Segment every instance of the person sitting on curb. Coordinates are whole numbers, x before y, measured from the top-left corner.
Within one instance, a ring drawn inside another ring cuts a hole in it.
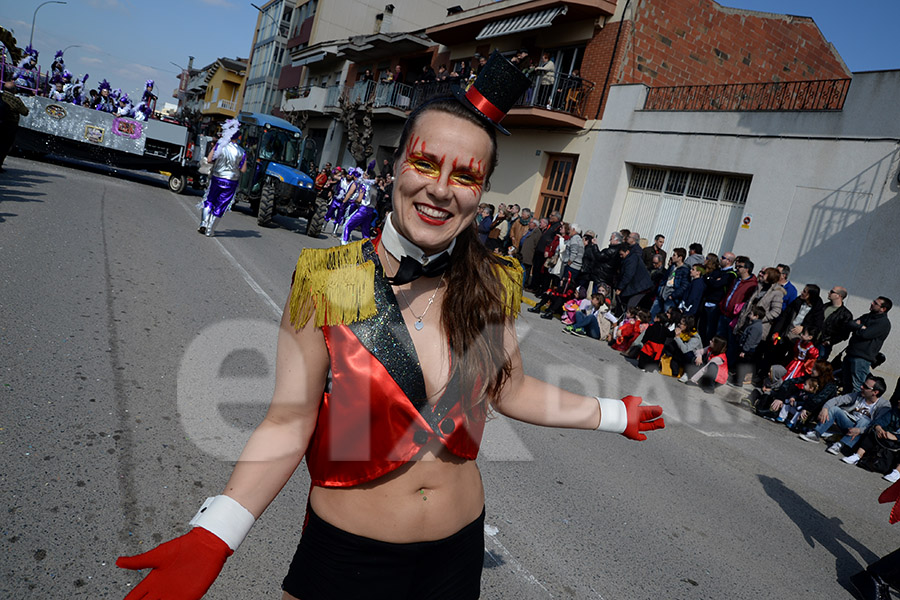
[[[878,472],[888,481],[897,481],[893,478],[892,473],[898,473],[897,478],[900,479],[900,473],[895,469],[900,459],[900,407],[896,404],[897,392],[891,400],[891,411],[884,412],[878,420],[873,422],[868,431],[863,435],[855,452],[841,459],[844,463],[852,465],[857,464],[864,468]]]
[[[815,443],[824,438],[832,426],[836,425],[844,435],[842,439],[828,447],[827,452],[836,455],[840,453],[845,445],[851,449],[858,443],[860,434],[867,432],[873,421],[878,421],[890,407],[888,399],[882,397],[887,387],[883,378],[870,375],[865,381],[859,392],[854,392],[833,398],[827,402],[819,413],[818,418],[819,425],[812,430],[799,436],[802,440]]]
[[[714,393],[715,389],[727,381],[728,369],[726,353],[727,343],[723,337],[715,336],[694,365],[687,365],[687,372],[678,380],[684,383],[698,385],[707,393]]]
[[[672,332],[668,329],[669,324],[666,313],[658,313],[653,318],[653,322],[649,327],[644,334],[643,344],[638,355],[638,368],[645,372],[654,372],[659,370],[660,366],[660,360],[666,343],[672,336]]]
[[[673,330],[673,337],[666,342],[664,353],[671,356],[671,371],[676,378],[681,371],[685,371],[687,366],[695,363],[697,357],[702,354],[703,348],[702,340],[696,327],[696,319],[692,316],[683,316]]]
[[[565,279],[560,282],[558,286],[552,286],[543,293],[535,306],[528,308],[526,312],[535,313],[540,313],[541,318],[546,319],[552,319],[555,313],[560,312],[565,302],[575,297],[576,289],[571,273],[567,273]],[[546,304],[547,306],[546,310],[543,309]]]
[[[783,386],[786,370],[784,366],[780,365],[773,365],[759,387],[752,390],[745,400],[749,403],[751,407],[757,415],[765,418],[774,417],[770,412],[770,408],[774,401],[777,400]]]
[[[837,382],[834,377],[832,364],[826,361],[820,360],[814,364],[811,374],[796,378],[784,380],[776,393],[772,394],[775,400],[771,400],[767,411],[759,411],[760,416],[775,418],[785,401],[793,397],[808,379],[815,379],[819,382],[817,391],[803,401],[799,414],[799,418],[793,429],[799,433],[804,432],[810,428],[806,424],[810,419],[810,417],[817,418],[826,402],[838,395],[838,389]],[[786,373],[786,368],[779,366],[773,366],[772,369],[781,369],[782,380]]]
[[[594,293],[589,300],[583,300],[579,309],[575,314],[573,323],[562,331],[578,336],[587,336],[597,339],[608,339],[611,328],[611,322],[604,315],[609,311],[604,294]]]
[[[803,383],[800,391],[795,393],[789,398],[783,402],[775,421],[779,423],[784,423],[787,427],[792,428],[799,422],[802,413],[805,412],[805,406],[813,402],[815,395],[819,390],[819,384],[818,379],[809,376]]]

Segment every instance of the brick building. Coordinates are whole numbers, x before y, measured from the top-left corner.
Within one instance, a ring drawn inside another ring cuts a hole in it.
[[[825,40],[812,18],[760,12],[725,7],[711,0],[653,0],[633,3],[626,14],[624,4],[615,17],[599,30],[588,45],[582,67],[582,76],[598,81],[609,79],[609,84],[640,83],[653,87],[835,79],[850,77],[850,72],[833,46]],[[598,94],[590,108],[596,113],[602,99]],[[611,59],[615,48],[616,60]]]

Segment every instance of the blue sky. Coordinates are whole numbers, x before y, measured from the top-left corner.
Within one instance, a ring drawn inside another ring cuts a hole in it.
[[[41,66],[48,69],[56,50],[73,45],[66,53],[66,66],[79,77],[87,71],[94,86],[104,77],[114,85],[139,98],[145,79],[155,79],[160,100],[174,102],[170,95],[177,85],[178,68],[170,63],[186,66],[189,54],[195,56],[195,67],[201,67],[221,56],[248,57],[257,13],[247,0],[144,0],[67,0],[65,5],[49,4],[38,10],[34,35],[35,45],[41,53]],[[870,0],[851,2],[844,0],[721,0],[726,6],[812,17],[852,71],[900,69],[900,55],[895,31],[900,21],[900,0]],[[22,48],[28,43],[34,10],[44,0],[1,0],[0,5],[0,25],[13,29]]]

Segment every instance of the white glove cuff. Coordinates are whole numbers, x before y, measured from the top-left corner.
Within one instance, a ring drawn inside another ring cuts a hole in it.
[[[621,400],[617,399],[603,398],[597,397],[600,409],[600,423],[597,429],[599,431],[618,433],[623,433],[627,426],[627,412],[625,403]]]
[[[255,521],[253,515],[237,501],[224,494],[208,498],[188,524],[194,527],[201,527],[209,531],[224,541],[233,551],[237,549],[248,533]]]

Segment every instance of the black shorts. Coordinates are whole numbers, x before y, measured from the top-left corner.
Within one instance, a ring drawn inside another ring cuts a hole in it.
[[[484,556],[484,509],[477,519],[456,533],[442,540],[399,544],[380,541],[346,532],[324,521],[308,508],[308,520],[287,575],[282,584],[282,589],[300,600],[474,600],[480,597],[480,582]]]

